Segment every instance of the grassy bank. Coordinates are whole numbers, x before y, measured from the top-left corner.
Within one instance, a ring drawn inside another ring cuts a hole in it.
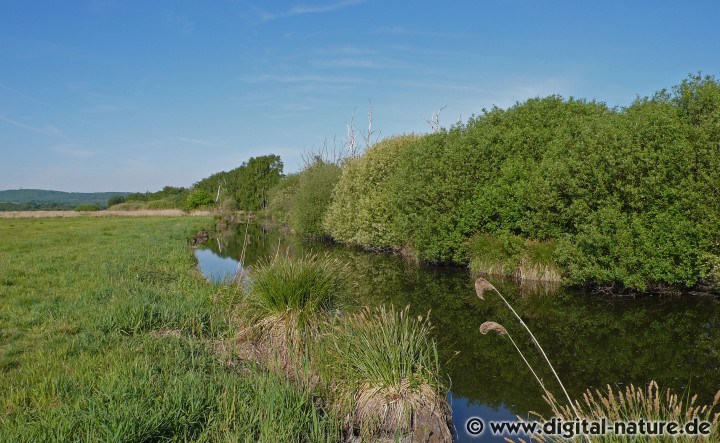
[[[284,379],[246,365],[231,364],[221,360],[213,350],[222,339],[235,334],[229,314],[238,294],[232,289],[209,285],[197,272],[186,242],[190,235],[211,222],[209,218],[170,217],[164,218],[80,218],[66,219],[0,219],[0,387],[0,441],[315,441],[334,440],[339,426],[318,409],[308,386],[287,383]]]
[[[394,441],[408,437],[415,441],[451,441],[450,409],[445,399],[447,389],[439,378],[440,371],[437,348],[427,318],[416,318],[409,315],[408,310],[397,311],[393,308],[366,309],[358,313],[344,312],[338,305],[340,295],[347,283],[347,264],[327,256],[311,255],[299,258],[276,257],[251,271],[251,284],[238,307],[239,324],[243,325],[237,347],[255,350],[248,355],[272,371],[286,375],[294,381],[314,385],[331,415],[342,418],[344,436],[361,436],[364,441]]]

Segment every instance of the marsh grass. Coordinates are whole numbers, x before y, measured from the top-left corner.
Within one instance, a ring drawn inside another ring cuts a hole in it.
[[[238,337],[240,342],[251,342],[257,351],[257,357],[264,364],[295,378],[301,375],[299,369],[309,367],[311,354],[308,348],[318,336],[323,325],[335,309],[344,281],[341,277],[346,269],[343,263],[326,255],[308,255],[298,258],[278,255],[251,269],[249,288],[243,301],[239,306],[239,321],[242,325]]]
[[[697,396],[679,395],[668,389],[662,391],[654,380],[645,387],[627,386],[623,389],[608,386],[606,391],[598,389],[585,391],[582,401],[576,401],[575,408],[580,411],[580,416],[589,420],[598,420],[605,418],[612,422],[644,419],[648,421],[672,421],[684,424],[696,417],[701,421],[706,421],[712,424],[711,437],[682,435],[678,436],[661,435],[657,436],[638,436],[606,435],[589,439],[594,442],[610,443],[633,442],[655,442],[660,443],[683,442],[708,442],[716,441],[720,428],[720,390],[716,394],[712,403],[705,405],[696,404]],[[551,406],[554,416],[567,420],[575,419],[570,407],[559,407],[552,398],[545,397],[546,402]],[[567,441],[537,435],[532,441],[544,442]],[[536,415],[542,421],[542,416]]]
[[[342,284],[341,276],[346,266],[341,262],[326,255],[308,255],[300,258],[278,256],[254,268],[251,275],[252,283],[246,297],[246,303],[254,318],[261,321],[268,318],[281,317],[292,311],[296,327],[303,328],[314,323],[317,314],[329,312],[335,307]]]
[[[230,312],[240,297],[238,289],[208,284],[199,274],[187,242],[191,235],[211,223],[211,218],[167,217],[157,218],[81,217],[64,219],[22,219],[0,220],[0,331],[0,441],[17,442],[56,441],[204,441],[339,441],[340,423],[318,406],[312,389],[247,364],[240,369],[222,363],[212,346],[235,334]]]
[[[579,418],[580,415],[559,376],[544,350],[533,333],[513,307],[503,295],[488,281],[482,278],[477,278],[475,282],[476,295],[480,300],[484,300],[485,293],[493,293],[497,295],[527,332],[533,343],[544,359],[559,385],[568,402],[568,408],[574,412],[574,417]],[[554,398],[544,384],[537,375],[534,369],[520,350],[516,343],[508,333],[504,327],[494,322],[484,322],[480,328],[480,332],[485,334],[491,330],[508,336],[514,346],[532,373],[549,401],[554,401]],[[554,407],[561,407],[559,404]]]
[[[470,271],[476,277],[482,275],[509,277],[520,282],[539,282],[556,283],[562,280],[560,268],[555,262],[554,257],[556,246],[556,241],[543,241],[525,240],[518,236],[504,235],[476,234],[468,240],[466,245]]]
[[[367,308],[358,313],[340,316],[325,339],[324,348],[325,364],[323,368],[325,379],[338,381],[332,387],[336,404],[346,417],[346,427],[361,435],[390,438],[410,434],[418,436],[433,433],[443,441],[450,441],[450,411],[443,395],[445,388],[439,377],[439,364],[437,348],[431,336],[431,327],[427,318],[411,316],[407,308],[397,311],[392,308],[381,307],[376,309]]]

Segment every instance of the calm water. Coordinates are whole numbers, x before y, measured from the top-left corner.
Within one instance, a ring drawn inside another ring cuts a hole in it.
[[[481,302],[475,295],[472,281],[465,269],[457,267],[417,267],[398,257],[364,252],[332,245],[304,242],[277,229],[269,229],[250,223],[221,233],[196,252],[201,270],[209,278],[219,281],[230,277],[243,265],[249,267],[279,252],[295,255],[311,252],[327,252],[343,259],[349,264],[352,287],[344,302],[348,309],[368,305],[392,304],[399,307],[408,306],[417,315],[429,314],[451,389],[449,397],[453,410],[453,419],[459,432],[458,441],[491,441],[486,432],[481,438],[471,438],[463,432],[465,421],[473,415],[489,419],[512,419],[517,415],[528,416],[529,410],[549,414],[540,389],[527,368],[506,338],[494,335],[483,336],[478,331],[480,324],[488,320],[498,321],[507,328],[550,389],[559,397],[561,392],[523,332],[501,301],[491,295]],[[655,379],[661,386],[699,394],[699,399],[708,404],[720,387],[720,302],[713,298],[700,296],[631,298],[595,295],[576,291],[521,286],[501,281],[492,281],[513,305],[536,335],[572,396],[577,398],[587,388],[603,388],[607,385],[643,384]],[[246,228],[248,237],[244,263],[240,263]]]

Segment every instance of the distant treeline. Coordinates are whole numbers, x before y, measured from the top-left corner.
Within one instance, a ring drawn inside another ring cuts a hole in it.
[[[0,191],[0,211],[19,210],[63,210],[72,209],[81,204],[95,204],[104,207],[110,198],[116,196],[124,196],[128,194],[127,192],[106,192],[84,193],[55,191],[34,189],[20,189],[16,190],[6,190]]]
[[[675,87],[635,101],[626,108],[609,108],[605,103],[555,96],[531,99],[510,108],[484,110],[464,123],[426,135],[393,137],[375,144],[360,156],[333,163],[319,159],[299,173],[286,177],[270,191],[269,212],[301,234],[310,237],[324,237],[368,248],[399,251],[418,260],[435,263],[469,263],[475,273],[496,273],[548,280],[562,279],[567,283],[649,290],[716,285],[720,274],[720,85],[714,77],[697,76],[692,76]]]
[[[52,210],[72,210],[76,206],[65,203],[57,203],[39,202],[29,201],[31,202],[17,203],[0,202],[0,211],[29,211]]]

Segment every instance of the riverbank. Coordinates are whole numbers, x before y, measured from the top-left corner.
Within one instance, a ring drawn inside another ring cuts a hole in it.
[[[356,312],[366,306],[410,307],[412,316],[430,317],[441,364],[442,380],[449,380],[453,422],[461,430],[470,415],[511,419],[535,411],[551,417],[552,413],[542,399],[543,394],[522,360],[502,337],[480,336],[479,327],[486,320],[496,321],[507,327],[522,349],[534,346],[498,298],[477,299],[467,268],[456,266],[416,265],[397,255],[375,253],[332,243],[303,240],[277,225],[273,228],[259,220],[210,233],[209,242],[196,252],[210,279],[213,271],[217,280],[226,280],[239,268],[253,270],[269,257],[282,256],[300,257],[310,254],[328,254],[350,265],[344,274],[353,283],[341,300],[344,312]],[[720,319],[720,300],[699,294],[684,297],[652,296],[610,296],[576,288],[539,286],[507,279],[488,277],[511,303],[546,348],[571,396],[580,399],[589,386],[614,386],[619,382],[643,386],[655,379],[660,386],[682,393],[687,389],[699,394],[698,402],[711,404],[720,384],[720,373],[717,368],[720,334],[714,326]],[[538,355],[530,350],[528,357],[542,379],[552,380],[553,374],[537,362]]]

